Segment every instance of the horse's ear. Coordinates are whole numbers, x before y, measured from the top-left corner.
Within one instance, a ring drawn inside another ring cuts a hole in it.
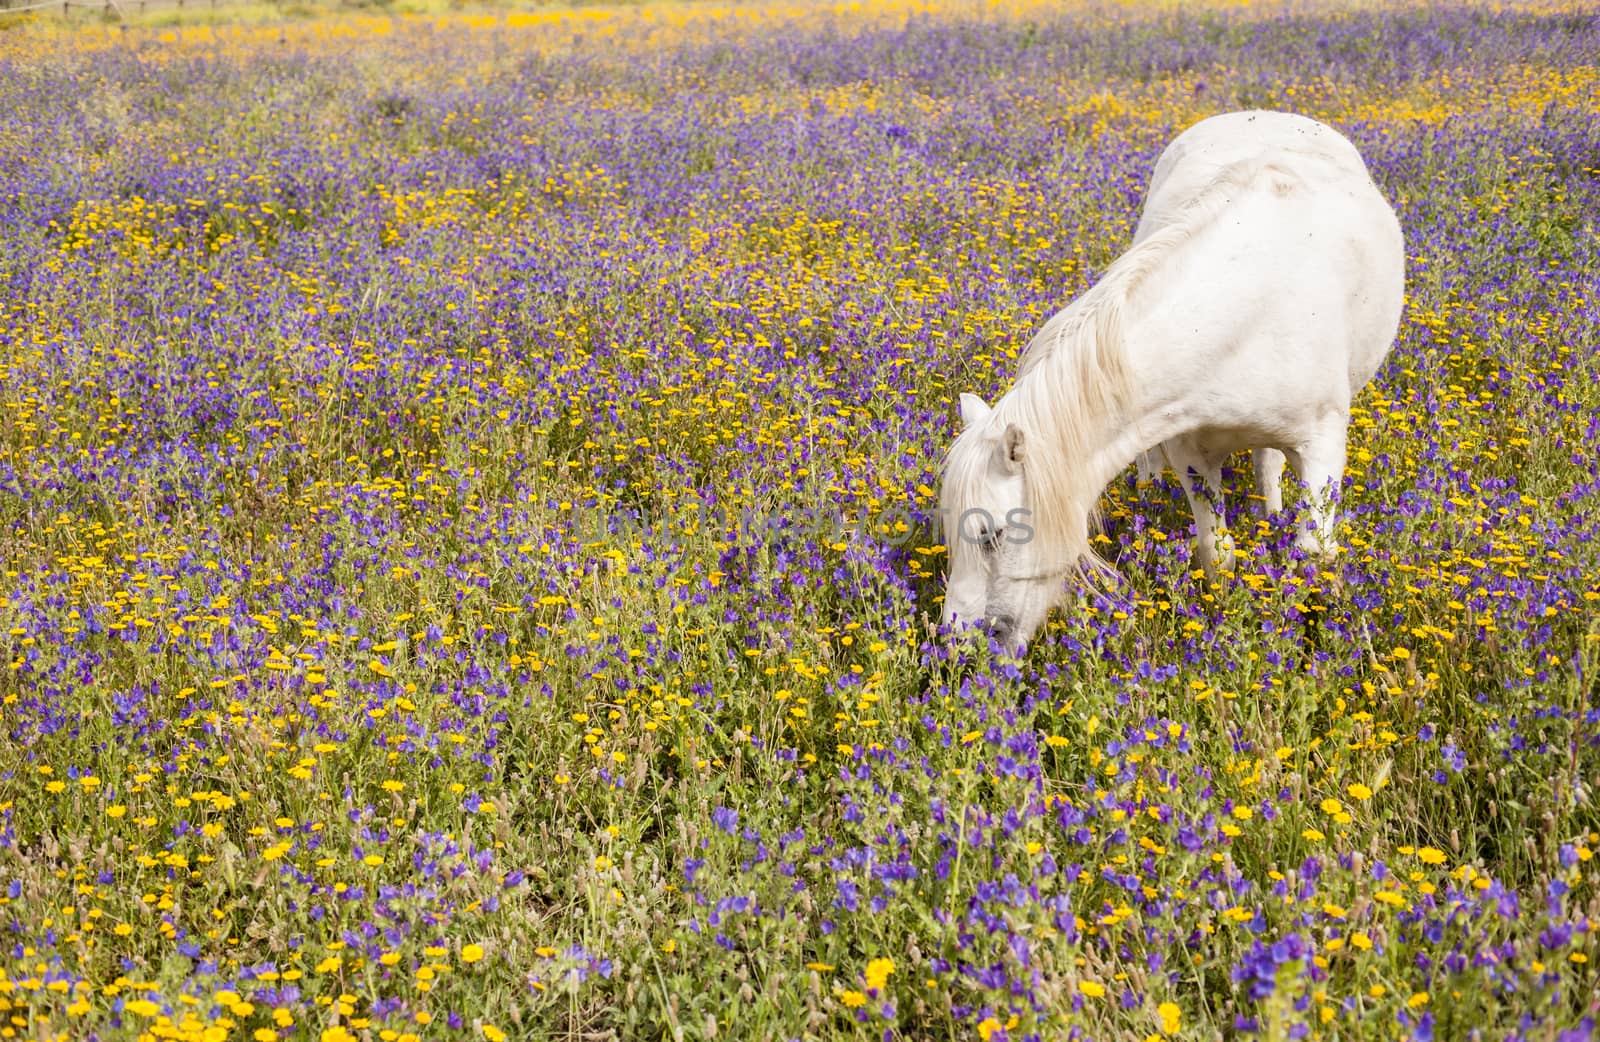
[[[1007,425],[1003,437],[1001,451],[1001,460],[1014,473],[1020,470],[1024,457],[1024,433],[1015,423]]]
[[[960,413],[964,427],[971,427],[989,415],[991,409],[979,396],[963,392],[960,396]]]

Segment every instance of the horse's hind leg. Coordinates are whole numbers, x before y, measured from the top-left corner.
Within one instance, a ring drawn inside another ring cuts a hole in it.
[[[1286,455],[1277,449],[1263,447],[1253,450],[1252,457],[1257,493],[1264,499],[1266,513],[1271,516],[1283,510],[1283,500],[1281,479]]]
[[[1311,523],[1307,525],[1304,521],[1296,541],[1301,548],[1316,556],[1328,557],[1337,553],[1337,512],[1346,462],[1347,416],[1341,415],[1322,425],[1301,445],[1285,453],[1289,463],[1306,486]]]
[[[1221,479],[1222,459],[1208,459],[1196,446],[1186,439],[1176,439],[1163,445],[1167,461],[1179,478],[1195,518],[1196,526],[1196,553],[1204,569],[1211,574],[1230,568],[1233,562],[1234,546],[1231,536],[1227,533]]]

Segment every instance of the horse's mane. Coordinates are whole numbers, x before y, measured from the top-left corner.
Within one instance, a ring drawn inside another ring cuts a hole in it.
[[[1086,563],[1094,571],[1109,572],[1109,566],[1091,551],[1090,526],[1099,492],[1085,466],[1108,427],[1124,421],[1134,390],[1123,342],[1123,314],[1137,290],[1181,248],[1216,219],[1226,207],[1270,171],[1280,192],[1297,181],[1293,174],[1268,162],[1248,161],[1225,166],[1199,193],[1171,213],[1165,223],[1115,260],[1098,283],[1046,322],[1023,351],[1016,382],[983,423],[961,433],[947,457],[945,482],[955,503],[972,504],[983,488],[990,459],[977,448],[988,440],[986,433],[1014,423],[1025,432],[1026,459],[1022,469],[1034,533],[1052,564]],[[956,538],[948,541],[953,555],[966,541]]]

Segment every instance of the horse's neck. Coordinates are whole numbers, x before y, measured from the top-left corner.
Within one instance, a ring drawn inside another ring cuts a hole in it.
[[[1086,463],[1088,479],[1093,483],[1096,495],[1142,453],[1184,433],[1188,429],[1193,387],[1185,385],[1182,373],[1177,372],[1162,359],[1173,337],[1145,322],[1129,323],[1125,341],[1126,361],[1132,385],[1121,416],[1113,423],[1107,425]]]
[[[1074,483],[1079,488],[1085,510],[1092,509],[1105,486],[1141,453],[1183,432],[1169,403],[1183,394],[1182,389],[1170,386],[1166,367],[1161,365],[1159,355],[1165,332],[1134,316],[1124,316],[1122,348],[1130,382],[1119,414],[1102,417],[1083,428],[1086,443],[1075,447],[1055,446],[1059,452],[1072,454],[1047,465],[1079,468]]]
[[[1091,453],[1086,465],[1086,484],[1093,488],[1095,497],[1120,473],[1143,452],[1164,439],[1149,440],[1142,434],[1138,421],[1124,423],[1117,429],[1109,433],[1096,450]]]

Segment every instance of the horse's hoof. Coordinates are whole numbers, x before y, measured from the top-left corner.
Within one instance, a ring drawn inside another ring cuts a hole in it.
[[[1209,577],[1214,577],[1222,573],[1231,573],[1234,569],[1237,555],[1234,541],[1230,535],[1224,534],[1218,538],[1213,545],[1208,546],[1197,540],[1190,542],[1193,554]]]
[[[1298,533],[1295,540],[1296,547],[1305,552],[1308,556],[1319,559],[1330,559],[1338,553],[1338,545],[1330,542],[1325,543],[1319,533],[1313,529],[1307,529]]]

